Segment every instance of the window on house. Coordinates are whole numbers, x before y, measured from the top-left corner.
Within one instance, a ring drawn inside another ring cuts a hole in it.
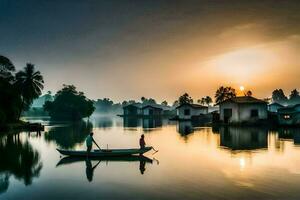
[[[258,110],[256,109],[252,109],[251,112],[251,117],[253,118],[258,117]]]
[[[184,111],[184,115],[190,115],[190,109],[185,109]]]

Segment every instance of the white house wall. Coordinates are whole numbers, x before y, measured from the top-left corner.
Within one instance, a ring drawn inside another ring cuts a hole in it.
[[[177,110],[177,115],[179,118],[180,119],[187,119],[185,120],[191,119],[192,116],[198,116],[202,114],[207,114],[208,112],[208,108],[196,108],[186,105],[184,105],[180,107]],[[190,111],[190,115],[184,115],[184,111],[187,109],[191,110]]]
[[[229,122],[237,122],[250,121],[251,119],[251,110],[256,109],[258,110],[258,119],[267,119],[268,115],[267,110],[267,105],[263,104],[240,104],[229,102],[228,102],[220,105],[220,118],[223,122],[224,120],[224,109],[232,109],[232,116],[229,120]]]

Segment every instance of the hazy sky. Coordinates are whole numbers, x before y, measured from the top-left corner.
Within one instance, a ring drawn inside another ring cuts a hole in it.
[[[75,85],[89,97],[94,99],[108,97],[117,101],[125,99],[138,99],[142,96],[155,98],[159,101],[166,99],[171,102],[184,92],[188,92],[195,100],[205,95],[213,95],[219,85],[229,85],[237,88],[242,85],[253,91],[254,95],[261,98],[270,95],[274,88],[283,88],[288,94],[291,89],[300,88],[300,1],[276,0],[206,0],[170,0],[166,1],[160,0],[59,0],[37,1],[23,0],[0,0],[0,54],[7,56],[12,60],[18,69],[22,68],[26,62],[33,62],[45,77],[45,91],[50,90],[54,92],[61,88],[63,83]]]

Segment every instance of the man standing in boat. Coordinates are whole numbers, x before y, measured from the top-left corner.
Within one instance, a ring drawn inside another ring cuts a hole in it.
[[[87,152],[87,157],[89,155],[92,149],[92,146],[94,142],[96,146],[100,149],[101,149],[95,141],[93,137],[93,132],[92,132],[87,136],[86,140]]]
[[[144,149],[146,145],[144,138],[144,134],[142,134],[140,140],[139,139],[140,149]]]

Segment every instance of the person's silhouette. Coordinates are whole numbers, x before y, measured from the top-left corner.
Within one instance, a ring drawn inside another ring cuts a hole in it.
[[[100,160],[93,168],[91,160],[87,157],[85,161],[86,163],[86,176],[89,182],[92,182],[94,173],[94,169],[97,167],[100,162]]]
[[[140,164],[139,169],[140,169],[140,173],[143,175],[146,169],[145,167],[146,161],[144,160],[140,160]]]

